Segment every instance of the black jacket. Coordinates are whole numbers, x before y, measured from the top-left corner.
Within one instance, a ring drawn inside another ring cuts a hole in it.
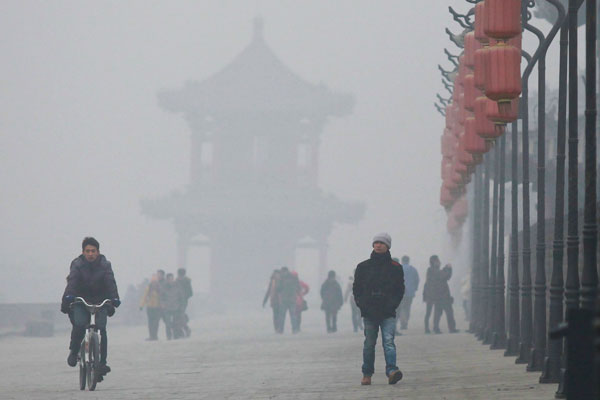
[[[389,251],[383,254],[372,252],[370,259],[364,261],[358,264],[355,273],[353,287],[353,293],[357,306],[360,308],[362,317],[376,321],[380,321],[384,319],[396,316],[395,310],[399,305],[404,295],[405,290],[404,281],[404,275],[402,265],[392,260]]]
[[[327,311],[336,312],[340,309],[343,304],[343,296],[341,287],[335,278],[328,278],[323,284],[320,291],[322,302],[321,309]]]
[[[92,263],[88,262],[82,254],[72,261],[66,287],[62,298],[61,311],[67,313],[69,304],[65,300],[65,296],[70,295],[76,297],[81,297],[91,304],[96,304],[101,302],[105,299],[115,299],[119,298],[117,286],[111,264],[103,255],[99,255],[97,259]]]
[[[448,282],[452,275],[452,269],[449,265],[442,268],[430,266],[427,271],[427,276],[423,291],[423,298],[424,302],[452,302],[452,298],[450,292]]]

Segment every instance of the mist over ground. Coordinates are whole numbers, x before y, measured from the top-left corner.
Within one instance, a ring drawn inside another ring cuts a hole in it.
[[[385,230],[392,235],[392,256],[408,255],[423,277],[429,256],[435,253],[455,265],[454,286],[467,269],[465,248],[457,253],[450,244],[445,230],[446,218],[439,201],[440,169],[440,138],[444,121],[433,107],[435,93],[443,90],[436,64],[444,64],[443,47],[456,53],[440,26],[449,26],[458,33],[445,7],[433,7],[431,2],[351,1],[179,1],[175,3],[152,1],[61,2],[3,1],[0,7],[0,53],[2,57],[2,89],[0,93],[0,217],[3,227],[0,236],[0,302],[36,302],[59,301],[70,261],[79,254],[82,237],[92,235],[101,242],[101,250],[111,261],[122,293],[128,284],[137,284],[158,268],[176,271],[176,237],[171,223],[142,216],[139,200],[183,189],[190,179],[190,131],[182,117],[160,110],[156,96],[161,89],[181,87],[187,80],[202,81],[223,68],[251,41],[254,16],[263,17],[265,41],[285,65],[308,82],[353,95],[355,104],[351,115],[330,120],[322,133],[319,157],[319,187],[341,199],[366,203],[366,216],[356,225],[338,225],[329,238],[328,267],[337,271],[344,283],[356,264],[370,255],[372,235]],[[188,272],[197,291],[208,292],[207,254],[201,254],[189,260]],[[318,284],[315,255],[298,253],[297,269],[314,289]],[[268,276],[258,276],[251,284],[266,288]],[[464,11],[463,1],[447,2]],[[549,71],[556,67],[549,61]]]

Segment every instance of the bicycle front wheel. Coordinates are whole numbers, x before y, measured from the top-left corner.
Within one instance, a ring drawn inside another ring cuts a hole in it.
[[[87,373],[88,389],[91,391],[95,390],[98,378],[99,372],[99,366],[100,362],[99,358],[100,350],[100,343],[98,333],[94,332],[90,337],[88,357]]]
[[[82,342],[79,353],[79,382],[80,390],[85,390],[87,377],[86,368],[86,359],[85,355],[86,353],[85,348],[85,344],[86,343]]]

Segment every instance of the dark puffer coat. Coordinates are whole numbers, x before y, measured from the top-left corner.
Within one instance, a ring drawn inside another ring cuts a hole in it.
[[[332,312],[336,312],[340,309],[343,304],[343,295],[341,287],[335,278],[328,278],[323,284],[320,291],[322,302],[321,309],[327,311]]]
[[[392,260],[389,251],[382,254],[372,252],[370,259],[362,262],[356,268],[353,286],[353,293],[357,306],[360,308],[362,317],[375,321],[379,321],[396,316],[395,310],[399,305],[404,295],[405,290],[404,281],[404,275],[402,265]]]
[[[115,299],[119,298],[117,286],[111,264],[104,255],[99,255],[97,259],[92,263],[88,262],[82,254],[71,263],[69,276],[67,278],[67,284],[62,298],[61,311],[66,313],[69,309],[69,305],[65,300],[65,296],[70,295],[76,297],[81,297],[91,304],[96,304],[101,302],[105,299]]]
[[[427,271],[426,282],[423,291],[423,298],[424,302],[443,303],[452,302],[448,281],[452,275],[452,269],[449,265],[441,269],[438,267],[430,266]]]

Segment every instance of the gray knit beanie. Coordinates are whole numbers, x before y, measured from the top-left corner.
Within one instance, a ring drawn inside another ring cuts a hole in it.
[[[374,236],[372,243],[373,244],[376,242],[380,242],[385,244],[390,250],[391,246],[391,238],[389,234],[384,232],[385,233],[380,233]]]

